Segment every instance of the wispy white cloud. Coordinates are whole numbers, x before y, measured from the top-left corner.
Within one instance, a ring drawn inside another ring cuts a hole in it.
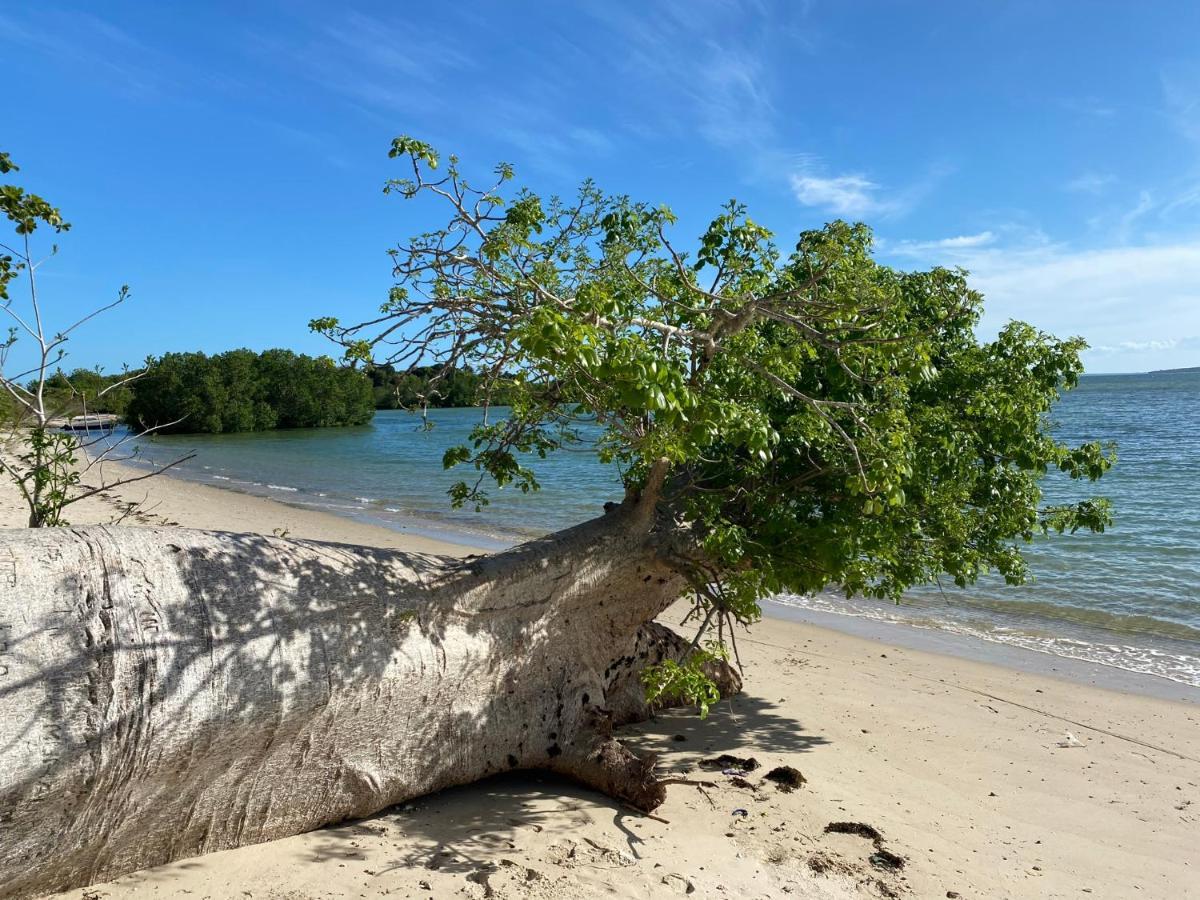
[[[1200,65],[1175,65],[1164,67],[1160,74],[1160,79],[1166,114],[1176,129],[1191,142],[1200,143]]]
[[[337,44],[362,65],[392,72],[408,81],[427,83],[435,82],[448,68],[460,72],[474,70],[478,65],[471,56],[463,52],[455,43],[426,30],[415,27],[411,21],[405,21],[402,26],[351,10],[341,18],[329,21],[324,27],[323,52],[331,52],[330,43]]]
[[[983,246],[993,243],[995,236],[992,231],[985,231],[972,235],[965,235],[942,239],[937,242],[937,246],[945,248],[971,248]]]
[[[968,250],[987,246],[995,242],[997,236],[991,229],[974,234],[961,235],[926,241],[905,240],[897,242],[889,242],[882,239],[877,241],[878,248],[894,255],[923,258],[936,255],[938,251],[949,251]]]
[[[1122,243],[1126,243],[1131,239],[1135,224],[1153,210],[1156,205],[1149,191],[1144,190],[1139,192],[1138,203],[1119,217],[1116,233],[1118,240]]]
[[[1143,369],[1164,366],[1172,351],[1184,351],[1184,346],[1170,335],[1200,333],[1200,242],[1151,247],[1125,247],[1076,252],[1058,249],[1031,256],[1001,254],[975,262],[976,283],[988,300],[985,325],[993,330],[1009,318],[1025,319],[1056,334],[1080,334],[1120,368]],[[1194,364],[1193,356],[1180,359],[1176,364]]]
[[[291,32],[276,34],[246,33],[242,40],[258,55],[331,93],[351,109],[394,130],[418,129],[423,138],[461,150],[467,135],[486,131],[487,140],[509,145],[499,152],[526,172],[537,172],[572,181],[582,179],[591,160],[614,151],[615,135],[587,125],[590,110],[579,106],[565,60],[577,61],[580,50],[567,42],[551,43],[540,49],[539,65],[512,65],[513,71],[500,80],[480,71],[480,55],[470,51],[482,41],[492,41],[493,23],[469,9],[440,12],[431,22],[413,22],[411,18],[368,15],[351,10],[301,21]]]
[[[820,45],[820,32],[804,19],[812,4],[773,4],[760,0],[692,0],[657,4],[636,11],[617,3],[597,4],[590,9],[600,22],[621,38],[625,65],[655,99],[655,127],[662,133],[677,133],[683,142],[696,133],[711,146],[735,153],[743,177],[766,184],[786,183],[800,204],[846,218],[890,219],[910,211],[943,174],[935,169],[913,183],[887,187],[863,172],[829,172],[829,166],[817,153],[797,151],[781,133],[776,97],[781,87],[776,81],[780,72],[797,70],[796,48],[810,52]],[[780,65],[782,51],[786,50],[788,65]]]
[[[740,48],[731,48],[710,45],[713,55],[711,67],[707,67],[698,89],[693,95],[698,102],[701,130],[710,141],[722,146],[733,146],[748,139],[758,142],[768,140],[773,132],[772,122],[776,113],[764,81],[761,62]]]
[[[442,107],[458,73],[473,69],[473,61],[442,35],[408,22],[402,27],[352,11],[323,17],[296,32],[266,34],[248,30],[243,39],[255,56],[269,60],[350,101],[362,112],[392,122],[397,113],[410,115],[430,113]]]
[[[609,155],[614,149],[613,141],[606,135],[594,129],[578,128],[556,129],[552,128],[536,129],[508,126],[495,129],[494,136],[503,140],[518,151],[522,163],[565,180],[574,180],[578,174],[578,162],[581,157],[593,158]],[[523,121],[537,121],[527,117]]]
[[[1115,345],[1109,345],[1105,344],[1095,345],[1090,348],[1093,353],[1109,355],[1128,353],[1132,352],[1139,353],[1147,351],[1156,352],[1161,352],[1173,349],[1181,343],[1180,339],[1173,338],[1159,340],[1123,341]]]
[[[1068,111],[1084,117],[1105,119],[1114,117],[1117,113],[1116,107],[1094,96],[1069,98],[1059,101],[1061,106]]]
[[[790,177],[791,185],[797,199],[802,205],[817,207],[842,216],[856,217],[881,211],[886,208],[886,203],[879,198],[879,186],[861,175],[855,174],[830,177],[825,178],[812,175],[793,173]]]
[[[96,15],[81,11],[66,12],[52,9],[44,9],[21,16],[0,15],[0,44],[18,44],[49,57],[55,66],[74,65],[83,68],[93,77],[110,79],[120,90],[136,96],[151,96],[172,84],[173,60],[149,48],[129,32]]]
[[[933,169],[924,178],[890,191],[861,172],[836,175],[821,175],[819,161],[811,156],[801,158],[798,164],[793,163],[789,181],[793,194],[802,205],[819,209],[837,216],[855,219],[885,220],[899,217],[911,211],[945,174],[943,170]]]
[[[1155,245],[1104,247],[1084,250],[1049,241],[1041,232],[1010,228],[993,230],[993,239],[985,243],[956,245],[952,240],[885,243],[883,253],[923,265],[959,265],[971,272],[971,283],[985,295],[985,314],[980,333],[990,336],[1009,319],[1019,319],[1061,336],[1080,334],[1092,344],[1092,365],[1111,370],[1137,370],[1196,364],[1197,340],[1178,335],[1200,335],[1200,237]]]
[[[575,145],[590,149],[597,154],[609,154],[614,148],[614,142],[608,134],[593,128],[573,127],[566,132],[566,138]]]
[[[1186,187],[1177,193],[1175,197],[1162,207],[1161,215],[1166,218],[1181,210],[1191,207],[1200,206],[1200,183]]]
[[[1104,208],[1090,211],[1086,224],[1093,240],[1112,245],[1141,245],[1142,249],[1177,245],[1179,233],[1191,234],[1196,226],[1195,211],[1200,205],[1200,156],[1188,171],[1172,173],[1160,171],[1138,172],[1144,186],[1135,191],[1116,191],[1115,186],[1132,181],[1130,177],[1119,178],[1110,171],[1088,169],[1059,185],[1063,191],[1108,198]],[[1200,149],[1200,65],[1193,63],[1171,63],[1159,71],[1162,106],[1153,112],[1187,142]],[[1063,102],[1063,106],[1077,113],[1102,118],[1114,115],[1116,110],[1091,98]],[[1118,346],[1120,341],[1106,346]]]
[[[1176,131],[1196,149],[1200,150],[1200,65],[1193,63],[1168,65],[1160,73],[1160,81],[1163,97],[1165,114]],[[1188,173],[1176,181],[1158,215],[1163,219],[1169,219],[1200,205],[1200,165],[1194,163]]]
[[[687,0],[636,8],[616,3],[597,3],[588,8],[603,28],[613,33],[622,49],[615,62],[645,87],[646,96],[632,98],[634,102],[650,100],[656,108],[655,123],[682,134],[697,133],[710,143],[724,149],[737,147],[747,156],[773,152],[777,139],[769,62],[771,41],[798,11],[792,7],[764,10],[761,3],[735,0]]]
[[[1110,173],[1086,172],[1068,181],[1062,185],[1062,189],[1069,192],[1099,195],[1107,188],[1117,182],[1116,177]]]

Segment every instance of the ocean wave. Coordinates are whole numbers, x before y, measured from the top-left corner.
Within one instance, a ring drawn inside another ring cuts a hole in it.
[[[273,490],[288,492],[298,492],[298,488],[284,485],[267,484],[266,487]]]
[[[928,607],[911,610],[919,616],[887,611],[879,607],[827,595],[802,596],[783,594],[770,598],[784,605],[917,628],[940,631],[1051,655],[1162,678],[1200,688],[1200,644],[1197,653],[1174,652],[1119,640],[1121,635],[1113,634],[1113,641],[1094,640],[1083,637],[1035,633],[1011,624],[981,624],[943,616],[930,616]]]
[[[1200,629],[1179,619],[1186,617],[1195,622],[1196,601],[1178,600],[1164,596],[1156,597],[1157,615],[1151,615],[1133,608],[1132,598],[1126,610],[1106,609],[1079,606],[1081,597],[1048,592],[1054,598],[1047,601],[1031,600],[1015,597],[1011,599],[992,598],[975,592],[969,593],[955,591],[951,607],[919,602],[913,607],[926,611],[937,608],[951,611],[958,606],[968,612],[1007,619],[1024,618],[1025,627],[1060,628],[1064,624],[1095,628],[1121,636],[1141,636],[1145,638],[1166,638],[1200,643]],[[1179,618],[1167,618],[1173,614]]]

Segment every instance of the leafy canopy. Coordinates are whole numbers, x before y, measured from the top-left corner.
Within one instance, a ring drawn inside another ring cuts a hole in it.
[[[849,594],[897,598],[905,587],[945,576],[964,586],[991,569],[1015,584],[1027,575],[1020,546],[1047,531],[1102,530],[1111,519],[1106,500],[1044,508],[1038,481],[1053,468],[1077,479],[1096,480],[1115,460],[1112,446],[1091,443],[1072,448],[1054,439],[1048,416],[1060,392],[1077,384],[1083,340],[1061,340],[1015,321],[992,342],[976,338],[982,300],[961,269],[902,272],[874,261],[869,228],[840,221],[803,233],[786,252],[737,202],[727,203],[688,252],[675,245],[671,210],[605,194],[589,181],[569,200],[508,188],[513,169],[502,164],[484,189],[469,184],[453,156],[444,162],[428,143],[401,137],[390,152],[406,166],[408,177],[388,182],[385,192],[441,205],[449,222],[391,250],[396,283],[375,319],[351,326],[329,317],[311,325],[343,345],[349,358],[382,359],[395,366],[469,366],[489,384],[504,384],[512,409],[507,419],[477,427],[471,445],[448,449],[445,464],[476,470],[452,490],[454,503],[486,503],[485,484],[537,487],[529,460],[576,442],[581,421],[602,425],[601,455],[620,464],[630,498],[651,484],[674,538],[663,549],[692,578],[703,623],[753,620],[762,595],[782,590],[805,592],[836,584]]]

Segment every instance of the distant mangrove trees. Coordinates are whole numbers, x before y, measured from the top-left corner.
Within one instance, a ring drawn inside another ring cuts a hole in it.
[[[261,353],[242,348],[211,356],[201,353],[171,353],[149,360],[144,375],[132,383],[126,418],[132,424],[143,427],[158,426],[161,433],[228,433],[289,428],[361,425],[371,421],[375,407],[372,381],[362,372],[337,365],[328,357],[310,357],[279,348]]]
[[[366,371],[373,384],[374,400],[377,409],[412,409],[428,406],[434,408],[481,406],[485,398],[494,406],[504,406],[509,404],[511,377],[501,377],[493,381],[467,367],[447,368],[435,365],[417,366],[402,370],[387,364],[368,365]]]

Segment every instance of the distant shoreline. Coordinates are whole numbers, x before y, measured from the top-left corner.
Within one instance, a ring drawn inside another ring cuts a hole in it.
[[[1157,370],[1152,370],[1145,374],[1154,375],[1177,374],[1187,374],[1200,373],[1200,366],[1195,366],[1191,367],[1186,367]]]

